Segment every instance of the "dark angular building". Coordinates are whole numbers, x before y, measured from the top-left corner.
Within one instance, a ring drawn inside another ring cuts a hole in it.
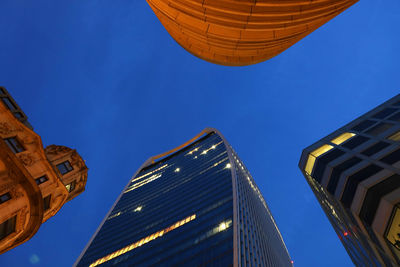
[[[230,266],[293,266],[280,233],[262,195],[250,174],[231,147],[217,130],[208,128],[184,144],[168,152],[151,158],[142,165],[124,189],[75,264],[75,266]]]
[[[356,266],[400,266],[400,94],[307,148],[303,152],[300,160],[299,166],[349,255]]]

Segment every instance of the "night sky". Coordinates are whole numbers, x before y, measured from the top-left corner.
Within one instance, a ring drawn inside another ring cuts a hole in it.
[[[170,37],[144,0],[97,0],[46,1],[0,0],[0,85],[6,87],[27,115],[36,132],[41,136],[45,146],[52,144],[74,147],[86,161],[89,171],[86,191],[63,207],[58,214],[45,223],[31,240],[0,256],[0,266],[71,266],[75,261],[131,176],[147,158],[178,146],[206,127],[215,127],[226,137],[250,171],[264,196],[277,222],[295,266],[353,266],[350,259],[297,166],[301,150],[400,92],[400,30],[400,2],[396,0],[362,0],[275,58],[259,64],[245,67],[228,67],[211,64],[189,54]]]

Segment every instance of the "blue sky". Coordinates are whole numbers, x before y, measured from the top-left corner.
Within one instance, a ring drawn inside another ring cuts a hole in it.
[[[216,65],[197,59],[182,48],[169,36],[145,1],[113,0],[83,1],[73,0],[60,3],[45,1],[1,0],[0,5],[0,85],[5,86],[23,109],[45,145],[55,144],[68,146],[77,149],[89,167],[88,183],[85,192],[64,206],[58,214],[43,225],[32,239],[20,246],[0,256],[1,266],[71,266],[76,259],[131,176],[147,158],[173,148],[189,139],[206,127],[214,127],[220,130],[237,152],[250,171],[261,190],[275,218],[296,266],[352,266],[350,259],[333,230],[297,166],[302,149],[397,94],[400,88],[399,17],[400,2],[396,0],[365,0],[361,1],[277,57],[256,65],[245,67],[227,67]]]

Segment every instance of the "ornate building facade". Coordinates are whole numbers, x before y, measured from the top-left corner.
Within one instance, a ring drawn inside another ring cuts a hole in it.
[[[314,0],[310,1],[298,0],[285,1],[281,0],[238,0],[146,0],[162,24],[172,37],[185,49],[197,57],[217,64],[238,66],[254,64],[267,60],[279,54],[348,8],[359,0]]]
[[[142,165],[124,189],[75,264],[75,266],[242,266],[293,266],[280,233],[268,207],[255,182],[246,168],[224,137],[215,129],[207,128],[198,135],[182,145],[168,152],[150,158]]]
[[[64,204],[84,191],[87,179],[87,168],[85,163],[76,151],[67,147],[53,145],[43,148],[40,136],[34,132],[24,113],[10,95],[5,88],[0,87],[0,208],[0,253],[3,253],[30,239],[38,230],[40,225],[56,214]]]
[[[299,166],[326,214],[343,245],[356,266],[400,266],[400,94],[319,141],[304,150],[300,160]]]

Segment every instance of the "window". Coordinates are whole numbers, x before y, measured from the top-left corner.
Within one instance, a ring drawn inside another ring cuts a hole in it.
[[[329,145],[322,145],[322,146],[315,150],[310,153],[305,167],[305,172],[310,175],[311,175],[317,156],[318,157],[330,150],[334,148],[333,146]]]
[[[400,141],[400,131],[397,132],[387,138],[390,140],[395,141]]]
[[[397,113],[389,117],[387,120],[392,120],[393,121],[400,122],[400,112]]]
[[[13,113],[15,117],[19,119],[23,118],[23,117],[22,113],[18,112],[14,112],[16,113]]]
[[[8,138],[4,139],[4,140],[9,147],[13,152],[13,153],[17,153],[21,152],[25,150],[16,137],[10,137],[12,138]]]
[[[76,182],[74,181],[66,185],[66,190],[67,188],[68,192],[72,192],[75,188],[75,186]]]
[[[371,117],[374,118],[379,119],[383,119],[385,118],[396,111],[398,110],[394,108],[387,108],[377,113],[373,116]]]
[[[366,129],[376,123],[374,122],[376,121],[366,120],[353,127],[352,130],[353,130],[361,132],[362,131]]]
[[[317,158],[315,165],[313,174],[313,178],[320,183],[322,180],[323,174],[327,165],[332,161],[346,153],[342,151],[337,148],[335,148],[321,156]]]
[[[392,214],[392,218],[390,223],[389,223],[387,232],[386,237],[386,238],[394,247],[400,251],[400,208],[397,206],[395,206]]]
[[[8,97],[3,97],[2,100],[3,102],[7,107],[9,109],[12,111],[13,111],[17,110],[16,106],[12,103]]]
[[[391,165],[399,161],[400,161],[400,149],[399,149],[392,152],[386,156],[379,160],[387,164]]]
[[[374,175],[383,169],[382,167],[372,164],[370,164],[349,177],[347,181],[341,200],[344,205],[346,208],[350,208],[352,202],[357,188],[358,184],[365,180]]]
[[[384,132],[393,126],[393,124],[389,123],[379,123],[379,124],[373,127],[367,131],[366,132],[367,134],[374,135],[372,136],[378,135]]]
[[[73,170],[73,169],[69,161],[65,161],[57,165],[57,167],[61,174],[63,175]]]
[[[50,207],[50,205],[51,195],[49,195],[43,199],[43,207],[44,211],[48,210]]]
[[[331,142],[337,145],[339,145],[355,136],[355,134],[353,133],[346,132],[337,137],[331,140]]]
[[[6,237],[12,233],[15,232],[16,216],[15,216],[0,224],[0,240],[4,239]]]
[[[400,101],[397,102],[391,105],[396,106],[400,106]]]
[[[360,218],[364,220],[367,224],[367,225],[371,226],[373,221],[381,199],[384,196],[394,191],[400,187],[400,175],[395,174],[380,182],[368,189],[367,193],[364,200],[360,213]]]
[[[11,195],[9,193],[5,193],[7,194],[0,195],[0,204],[1,204],[11,199]]]
[[[47,181],[48,181],[48,180],[47,176],[42,176],[40,177],[36,179],[35,180],[37,185],[38,183],[38,185],[43,183]]]
[[[369,140],[369,138],[360,135],[351,139],[343,144],[341,145],[349,149],[353,149],[358,146]]]
[[[382,141],[373,145],[362,152],[360,153],[367,156],[370,156],[375,154],[382,150],[390,145],[389,143],[383,142]]]

